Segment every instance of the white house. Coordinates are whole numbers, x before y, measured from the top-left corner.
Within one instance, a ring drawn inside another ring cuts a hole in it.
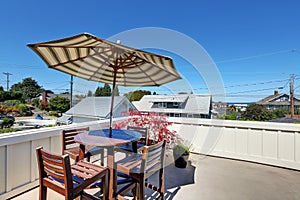
[[[144,95],[140,101],[136,101],[132,102],[137,109],[142,112],[149,113],[149,112],[162,113],[168,116],[173,117],[179,117],[202,118],[211,118],[212,100],[211,95],[187,94],[177,94],[173,95]]]
[[[73,122],[77,123],[96,120],[103,119],[108,119],[110,116],[111,97],[110,96],[104,97],[88,97],[84,99],[69,110],[64,114],[68,115],[73,116]],[[135,109],[135,106],[131,103],[127,97],[123,96],[115,96],[114,101],[113,116],[114,118],[123,116],[122,115],[122,113],[131,109]]]

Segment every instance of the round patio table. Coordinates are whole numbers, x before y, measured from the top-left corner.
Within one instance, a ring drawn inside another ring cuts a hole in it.
[[[133,146],[136,146],[136,143],[142,136],[140,132],[135,131],[131,130],[116,129],[112,129],[112,137],[109,137],[109,129],[104,129],[100,130],[94,130],[79,134],[74,137],[75,141],[80,144],[79,160],[84,159],[85,145],[89,145],[102,147],[107,148],[107,166],[110,172],[109,179],[109,199],[113,199],[116,195],[117,187],[117,173],[114,167],[114,148],[131,142],[135,143]]]

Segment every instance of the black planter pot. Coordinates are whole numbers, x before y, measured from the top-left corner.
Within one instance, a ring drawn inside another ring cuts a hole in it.
[[[174,156],[175,162],[175,166],[178,168],[185,168],[187,167],[188,159],[189,156],[188,155],[184,155],[177,157],[177,158],[176,160]]]

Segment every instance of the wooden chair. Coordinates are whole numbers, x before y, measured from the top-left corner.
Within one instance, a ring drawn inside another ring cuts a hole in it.
[[[79,144],[77,144],[74,140],[74,136],[80,133],[82,133],[88,131],[89,131],[89,127],[85,127],[87,128],[83,128],[64,130],[62,132],[62,155],[67,154],[73,159],[77,162],[79,161]],[[104,149],[100,147],[88,147],[88,145],[85,149],[85,153],[84,157],[87,158],[87,161],[90,161],[90,157],[94,155],[100,154],[101,156],[101,165],[103,165],[104,155]]]
[[[54,154],[44,150],[41,146],[36,149],[39,173],[39,200],[45,200],[47,196],[47,187],[65,196],[65,200],[70,200],[83,195],[93,199],[99,199],[99,198],[88,194],[84,192],[84,189],[90,186],[101,179],[103,184],[102,190],[103,192],[103,199],[107,199],[108,195],[108,182],[109,170],[105,167],[87,162],[82,160],[70,166],[70,160],[69,155],[60,155]]]
[[[158,143],[150,146],[144,146],[143,149],[142,154],[134,154],[121,160],[116,163],[117,171],[122,173],[128,175],[134,179],[139,183],[139,199],[144,199],[145,193],[145,187],[149,188],[156,191],[160,193],[160,198],[164,200],[164,169],[165,147],[165,140]],[[157,173],[159,177],[159,182],[158,186],[154,186],[147,181],[148,178]]]
[[[117,152],[118,150],[127,154],[133,153],[137,153],[137,152],[142,150],[142,148],[146,145],[148,145],[149,139],[148,133],[148,129],[147,128],[139,127],[127,126],[127,130],[132,130],[140,132],[142,135],[141,139],[139,141],[122,145],[117,148]]]

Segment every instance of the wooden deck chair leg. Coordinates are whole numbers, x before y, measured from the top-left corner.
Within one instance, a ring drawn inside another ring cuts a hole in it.
[[[90,162],[90,156],[88,156],[86,157],[88,162]]]
[[[40,186],[39,192],[40,192],[39,196],[39,200],[46,200],[47,196],[47,187],[43,186],[41,183]]]
[[[103,199],[108,200],[109,198],[108,190],[109,188],[108,189],[109,182],[109,178],[108,180],[109,175],[109,171],[108,169],[108,174],[103,178],[102,179],[103,185],[102,189],[103,193]],[[102,160],[101,161],[102,163]]]
[[[104,149],[101,153],[101,165],[104,166]]]
[[[164,191],[165,193],[164,189],[165,191],[164,186],[164,170],[162,169],[160,169],[159,174],[159,191],[160,195],[162,198],[160,199],[164,199]]]
[[[138,193],[139,191],[137,185],[139,183],[136,183],[136,185],[132,190],[132,194],[134,198],[134,200],[138,200],[138,196],[136,196],[140,193]]]
[[[139,199],[144,199],[145,197],[145,182],[146,184],[144,177],[144,175],[141,175],[139,179]]]

